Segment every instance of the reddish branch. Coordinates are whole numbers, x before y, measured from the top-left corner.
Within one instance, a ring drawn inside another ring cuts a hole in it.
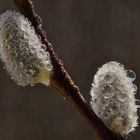
[[[30,0],[14,0],[14,1],[18,8],[21,13],[30,20],[35,29],[37,34],[40,35],[41,38],[43,43],[46,44],[47,48],[47,51],[49,51],[53,65],[54,69],[54,73],[51,79],[50,87],[51,87],[57,90],[73,104],[75,105],[75,106],[87,120],[89,123],[93,128],[100,139],[105,140],[123,140],[123,137],[120,135],[118,135],[109,130],[104,124],[96,115],[92,110],[90,106],[81,94],[79,89],[74,83],[67,72],[66,71],[61,60],[60,60],[56,54],[53,49],[53,46],[49,42],[48,40],[45,32],[41,27],[40,23],[38,19],[39,18],[37,14],[36,14],[34,10],[32,1]]]

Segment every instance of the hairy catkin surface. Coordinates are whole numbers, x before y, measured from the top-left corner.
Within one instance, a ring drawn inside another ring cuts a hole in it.
[[[94,77],[94,80],[92,84],[91,92],[90,93],[92,98],[91,99],[91,105],[95,113],[96,113],[98,117],[102,119],[106,126],[113,131],[119,134],[127,134],[130,132],[134,130],[137,125],[137,118],[138,120],[137,111],[137,107],[135,104],[135,99],[134,95],[136,91],[136,86],[132,83],[131,79],[127,76],[127,72],[124,68],[124,66],[114,61],[105,64],[100,68],[99,69]]]
[[[31,25],[30,21],[22,15],[19,13],[14,11],[8,10],[10,11],[7,11],[1,15],[0,16],[0,56],[2,60],[5,64],[7,71],[11,76],[11,78],[15,80],[19,85],[25,85],[37,83],[41,81],[43,79],[44,81],[44,77],[40,77],[44,74],[45,74],[45,81],[47,85],[49,84],[49,80],[52,69],[53,68],[51,62],[49,52],[46,51],[46,46],[41,42],[40,38],[36,34],[34,29]]]

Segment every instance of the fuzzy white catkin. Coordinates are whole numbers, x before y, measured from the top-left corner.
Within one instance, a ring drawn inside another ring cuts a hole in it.
[[[94,77],[91,90],[90,92],[91,96],[91,106],[94,111],[97,115],[105,124],[109,129],[116,133],[123,135],[123,134],[127,134],[132,131],[134,131],[136,126],[137,126],[137,118],[138,120],[137,111],[137,107],[135,103],[136,99],[135,99],[134,95],[136,91],[136,87],[132,82],[132,78],[131,80],[129,76],[128,78],[128,72],[130,71],[125,70],[123,65],[114,61],[112,61],[105,64],[100,68],[99,69]]]
[[[30,21],[21,14],[15,11],[9,10],[1,15],[0,16],[0,56],[2,60],[5,64],[5,67],[7,71],[10,75],[12,79],[14,79],[17,83],[17,84],[25,86],[25,85],[39,83],[41,82],[47,84],[45,85],[49,85],[50,77],[52,73],[52,69],[53,69],[50,58],[50,53],[45,50],[46,46],[42,43],[40,38],[36,34],[34,29],[31,25]]]

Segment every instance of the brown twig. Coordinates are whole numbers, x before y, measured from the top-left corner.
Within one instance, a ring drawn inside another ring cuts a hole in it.
[[[66,71],[61,60],[58,57],[54,51],[53,48],[52,44],[48,41],[45,31],[42,29],[38,19],[39,17],[35,12],[33,6],[33,4],[31,0],[14,0],[15,3],[22,14],[30,20],[35,29],[37,34],[40,35],[41,38],[43,43],[47,46],[47,51],[49,51],[53,65],[54,73],[51,79],[50,86],[58,91],[71,102],[75,105],[75,106],[87,120],[89,123],[94,129],[97,135],[103,140],[123,140],[123,137],[120,135],[118,135],[109,130],[104,124],[96,115],[81,94],[79,89],[74,83],[67,72]]]

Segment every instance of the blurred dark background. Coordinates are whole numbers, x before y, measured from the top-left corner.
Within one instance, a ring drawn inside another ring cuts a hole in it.
[[[137,75],[136,83],[139,88],[140,86],[140,43],[140,0],[63,0],[34,0],[36,9],[38,13],[42,18],[43,22],[43,28],[47,31],[48,37],[54,46],[57,53],[64,62],[66,68],[75,82],[80,87],[81,91],[87,100],[89,101],[90,97],[89,92],[93,77],[99,67],[106,62],[112,60],[118,61],[124,64],[127,69],[131,69],[135,71]],[[0,140],[79,140],[95,140],[97,139],[91,128],[77,110],[73,107],[58,94],[51,89],[39,84],[33,87],[28,86],[26,87],[21,87],[12,81],[3,69],[3,64],[0,62]],[[4,12],[7,9],[14,9],[16,8],[12,0],[0,0],[0,13]],[[140,127],[126,139],[130,140],[138,140],[140,136]],[[136,97],[140,99],[139,89]]]

